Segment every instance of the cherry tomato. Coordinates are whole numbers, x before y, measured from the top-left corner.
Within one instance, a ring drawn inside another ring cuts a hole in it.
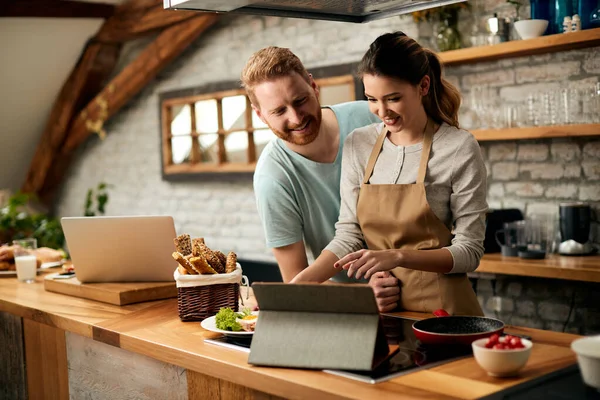
[[[510,341],[510,345],[513,347],[517,347],[517,346],[522,344],[521,339],[518,337],[511,337]]]

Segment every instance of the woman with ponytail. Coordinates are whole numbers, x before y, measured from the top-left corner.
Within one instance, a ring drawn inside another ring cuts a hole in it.
[[[487,211],[486,192],[486,171],[477,141],[469,132],[459,128],[458,117],[460,95],[458,90],[443,77],[443,67],[437,56],[400,31],[379,36],[370,46],[359,66],[371,112],[379,117],[382,122],[357,129],[349,135],[344,144],[341,185],[341,207],[335,237],[313,264],[297,275],[293,282],[324,282],[342,268],[351,276],[368,279],[375,292],[380,311],[390,311],[398,307],[404,310],[430,312],[442,308],[454,315],[484,315],[466,274],[476,269],[484,252],[485,216]]]

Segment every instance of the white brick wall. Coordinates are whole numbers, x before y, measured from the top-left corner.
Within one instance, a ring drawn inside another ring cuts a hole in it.
[[[360,25],[335,22],[248,16],[225,16],[207,32],[107,124],[108,137],[103,142],[94,136],[81,148],[63,188],[57,207],[59,216],[82,215],[86,190],[103,180],[113,185],[107,210],[108,215],[145,214],[166,214],[175,217],[177,231],[205,237],[209,245],[226,251],[235,250],[241,257],[273,261],[270,250],[265,248],[263,235],[253,199],[251,176],[219,179],[198,177],[183,182],[166,182],[161,179],[160,168],[158,97],[161,92],[204,85],[213,82],[237,80],[248,57],[255,51],[267,45],[290,47],[311,68],[358,61],[373,39],[383,33],[400,29],[414,37],[424,33],[423,44],[431,40],[431,32],[412,23],[410,18],[391,18]],[[488,199],[491,207],[517,207],[529,214],[544,211],[556,212],[558,203],[564,199],[576,199],[593,202],[600,210],[600,139],[579,138],[526,141],[482,142],[482,150],[488,171],[489,191]],[[540,90],[558,89],[567,85],[588,86],[600,77],[600,47],[559,53],[472,64],[446,68],[446,76],[467,96],[474,85],[488,84],[497,88],[501,101],[516,102],[526,99],[528,94]],[[121,68],[143,49],[148,39],[127,44],[119,64]],[[495,7],[501,17],[511,15],[514,9],[501,0],[486,0],[485,10]],[[472,24],[461,20],[466,38]]]

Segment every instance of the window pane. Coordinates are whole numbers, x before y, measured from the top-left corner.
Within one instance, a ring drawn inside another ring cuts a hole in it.
[[[189,162],[190,160],[192,140],[191,136],[183,136],[181,137],[174,137],[171,139],[172,151],[172,160],[173,164],[180,164]]]
[[[329,105],[356,100],[353,98],[355,97],[353,92],[351,92],[351,84],[341,84],[337,85],[324,86],[320,88],[320,101],[322,105]]]
[[[202,163],[218,163],[219,159],[218,154],[218,136],[220,135],[216,134],[203,134],[198,138],[200,146],[200,158]]]
[[[218,129],[217,101],[213,99],[209,100],[201,101],[195,103],[196,121],[197,128],[197,132],[202,133],[216,133]]]
[[[265,146],[272,140],[276,138],[272,131],[268,129],[262,129],[260,130],[255,130],[253,134],[254,142],[256,146],[256,154],[257,160]]]
[[[172,116],[173,120],[171,122],[171,134],[174,136],[187,135],[191,135],[191,122],[190,105],[180,105],[178,106],[172,106]]]
[[[223,126],[225,130],[245,129],[246,127],[245,117],[246,103],[246,95],[237,95],[239,96],[226,97],[222,99],[223,117]]]
[[[247,163],[248,161],[247,151],[248,145],[248,135],[246,131],[240,131],[236,132],[233,132],[227,135],[225,139],[225,147],[227,155],[227,161],[235,163]]]
[[[258,129],[261,128],[266,128],[268,127],[258,116],[254,110],[252,112],[252,121],[253,127]]]

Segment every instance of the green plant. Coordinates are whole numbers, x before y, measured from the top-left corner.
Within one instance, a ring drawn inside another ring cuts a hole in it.
[[[0,209],[0,243],[5,243],[17,239],[32,237],[37,239],[38,247],[49,247],[55,249],[62,249],[64,246],[64,235],[59,220],[44,214],[31,211],[30,202],[35,199],[35,195],[19,192],[10,197],[6,206]]]
[[[84,216],[89,216],[104,215],[106,206],[109,200],[109,197],[107,189],[113,186],[102,182],[100,182],[97,186],[94,194],[94,188],[90,188],[87,193],[85,203]],[[96,206],[94,209],[94,198],[96,201]]]

